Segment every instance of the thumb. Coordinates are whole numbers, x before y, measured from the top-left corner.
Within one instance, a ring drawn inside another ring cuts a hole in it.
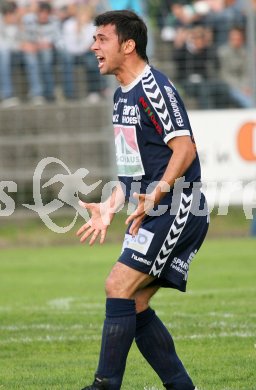
[[[140,200],[141,199],[145,199],[145,194],[142,194],[135,192],[134,191],[133,196],[134,198]]]
[[[90,203],[83,202],[82,200],[79,200],[78,203],[81,207],[88,209],[92,208],[91,207]]]

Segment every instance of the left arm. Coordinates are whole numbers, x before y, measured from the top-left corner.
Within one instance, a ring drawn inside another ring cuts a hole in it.
[[[163,197],[169,192],[170,188],[174,186],[175,180],[182,176],[192,163],[196,156],[195,146],[190,137],[191,136],[179,136],[172,139],[168,142],[168,145],[173,152],[165,171],[161,179],[151,194],[142,194],[134,193],[133,196],[138,199],[138,205],[136,209],[126,220],[126,224],[132,223],[128,232],[134,236],[137,234],[141,224],[148,211],[157,206]]]

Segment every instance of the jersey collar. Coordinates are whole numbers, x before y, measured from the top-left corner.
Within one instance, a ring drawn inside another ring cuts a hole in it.
[[[150,66],[147,64],[141,74],[134,80],[133,81],[133,82],[125,86],[123,86],[121,85],[122,92],[126,93],[127,92],[128,92],[136,86],[141,80],[144,74],[145,74],[150,70]]]

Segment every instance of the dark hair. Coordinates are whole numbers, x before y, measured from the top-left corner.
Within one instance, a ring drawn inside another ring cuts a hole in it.
[[[245,38],[246,32],[245,30],[242,26],[238,25],[234,25],[229,29],[229,33],[232,31],[236,31],[243,35]]]
[[[38,10],[42,12],[43,11],[47,11],[45,12],[51,13],[52,9],[52,8],[51,4],[46,1],[41,1],[40,3],[39,1]]]
[[[131,11],[127,10],[118,10],[114,11],[109,11],[99,15],[95,19],[95,27],[104,26],[110,24],[115,26],[118,39],[120,44],[130,39],[134,40],[136,47],[136,51],[139,57],[148,62],[148,58],[146,53],[147,39],[147,27],[142,19],[135,13]]]
[[[8,1],[7,3],[7,1],[3,3],[1,7],[1,13],[4,15],[15,13],[18,7],[17,6],[16,2],[12,1]]]

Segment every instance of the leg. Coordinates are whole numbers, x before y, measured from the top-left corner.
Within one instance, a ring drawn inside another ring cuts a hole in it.
[[[58,57],[60,60],[61,71],[63,90],[64,94],[67,99],[73,99],[76,97],[75,90],[74,69],[74,64],[75,60],[74,55],[63,49],[63,50],[58,52]]]
[[[229,89],[229,93],[231,97],[233,104],[233,106],[235,102],[235,107],[244,108],[252,108],[253,106],[252,95],[247,95],[242,91],[230,86]]]
[[[149,306],[149,301],[159,288],[159,286],[149,286],[137,292],[135,299],[137,312],[136,321],[136,328],[135,341],[141,353],[158,375],[167,389],[176,390],[193,390],[194,386],[182,363],[177,355],[172,337],[165,326]]]
[[[107,298],[116,298],[131,299],[135,300],[135,297],[138,291],[150,284],[155,278],[147,274],[138,271],[129,267],[121,262],[117,262],[112,269],[110,274],[107,279],[106,284],[106,294]]]
[[[11,50],[2,48],[0,52],[0,76],[1,94],[1,98],[3,99],[7,99],[13,96],[12,72],[11,55],[12,55]]]
[[[39,55],[40,65],[44,87],[44,96],[47,100],[51,101],[55,99],[54,93],[55,85],[53,66],[53,50],[54,49],[50,48],[48,49],[42,50],[38,53]]]
[[[27,77],[29,84],[29,95],[31,98],[44,95],[43,94],[43,90],[40,75],[39,63],[37,53],[33,52],[23,52],[25,67]]]
[[[150,285],[143,288],[136,293],[135,297],[136,311],[137,315],[138,315],[143,312],[149,308],[149,302],[150,300],[157,291],[159,290],[160,286],[158,285]]]
[[[145,286],[154,280],[154,278],[131,268],[123,264],[118,262],[113,268],[106,282],[106,293],[107,297],[106,304],[106,317],[103,329],[100,357],[95,380],[93,387],[88,387],[84,389],[97,389],[120,390],[128,353],[135,336],[136,326],[135,296],[137,291]],[[108,383],[102,386],[102,379]]]
[[[94,53],[90,52],[86,52],[84,55],[85,66],[85,70],[86,78],[87,82],[88,94],[93,93],[100,93],[102,89],[102,82],[100,73],[98,69],[98,64],[95,56]]]

